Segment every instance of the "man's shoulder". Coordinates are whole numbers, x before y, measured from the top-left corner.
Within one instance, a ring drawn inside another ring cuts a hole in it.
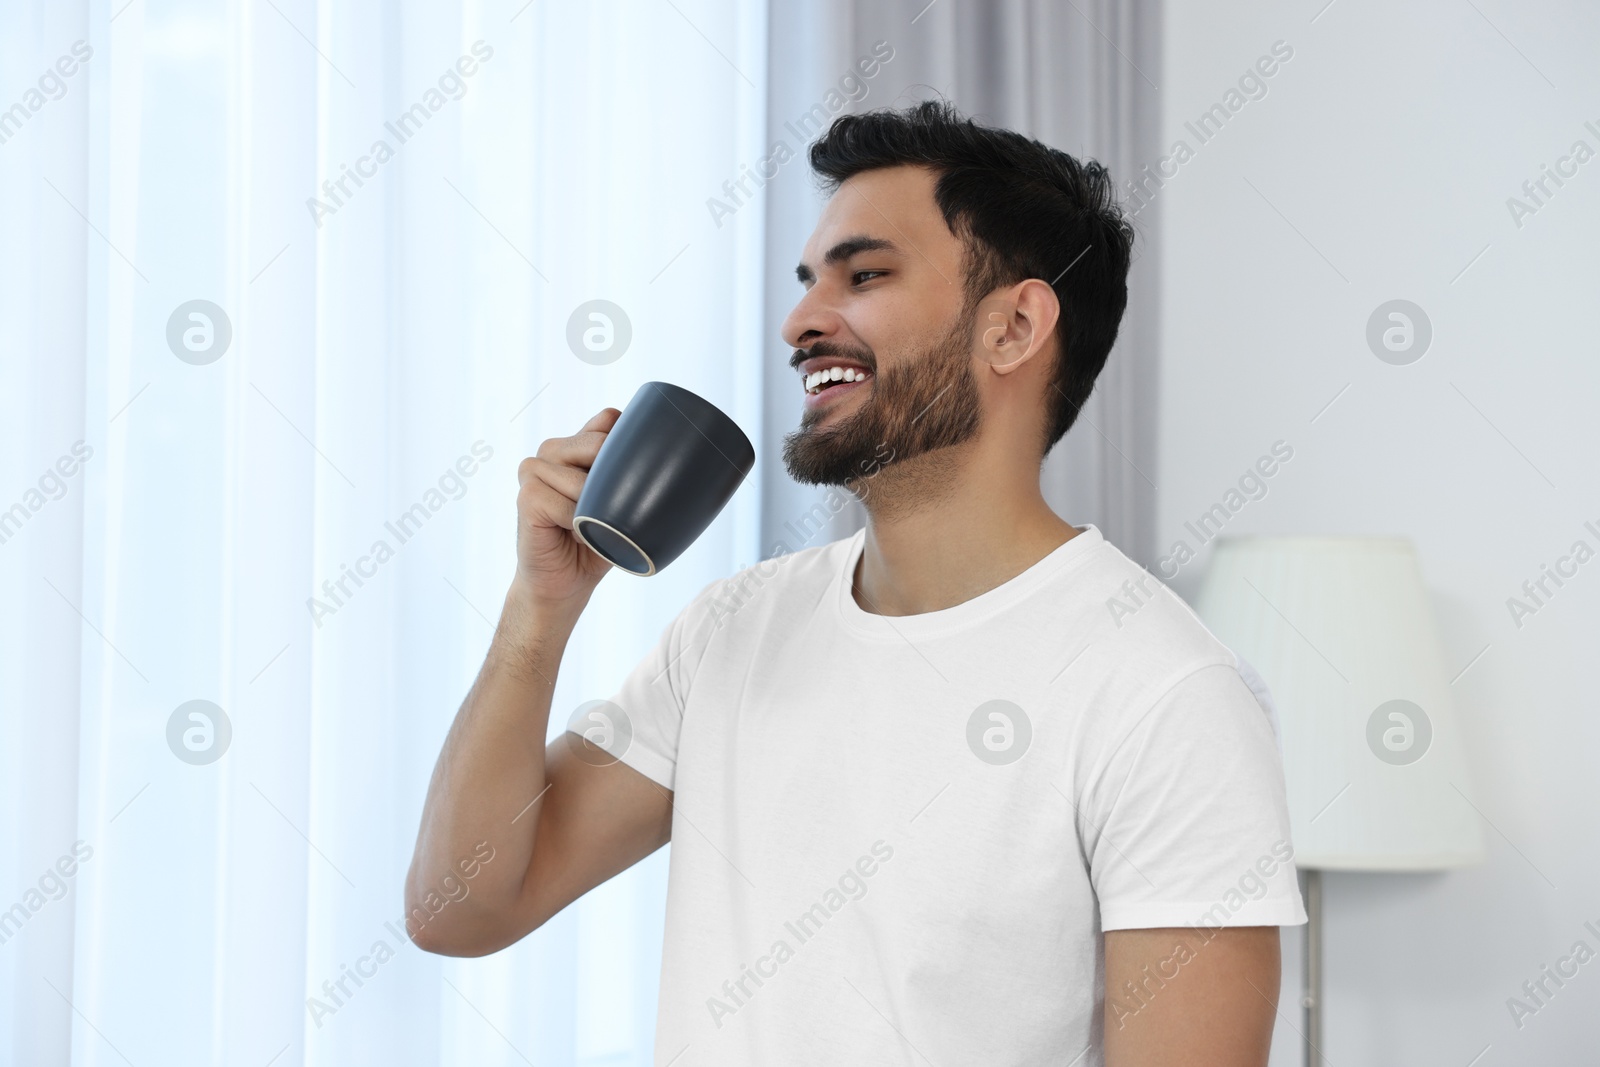
[[[1211,631],[1190,605],[1176,592],[1107,540],[1077,581],[1078,608],[1095,620],[1086,652],[1093,650],[1091,661],[1148,702],[1189,675],[1210,666],[1224,666],[1239,670],[1239,661],[1233,650]]]
[[[751,609],[758,612],[789,609],[817,600],[841,571],[844,561],[860,533],[833,541],[770,557],[709,582],[685,609],[688,614],[712,617],[719,625],[735,613]]]
[[[1209,628],[1184,599],[1108,541],[1091,562],[1072,577],[1070,598],[1077,625],[1069,619],[1060,632],[1068,666],[1058,677],[1074,694],[1075,719],[1080,737],[1099,737],[1092,751],[1109,752],[1160,707],[1175,706],[1177,715],[1202,714],[1249,718],[1261,715],[1281,749],[1277,717],[1266,684],[1255,670]]]

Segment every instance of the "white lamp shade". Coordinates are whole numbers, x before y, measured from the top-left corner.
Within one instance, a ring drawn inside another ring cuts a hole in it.
[[[1324,537],[1243,537],[1219,539],[1195,607],[1214,634],[1255,667],[1269,685],[1281,725],[1286,781],[1297,864],[1304,869],[1429,870],[1480,862],[1485,854],[1479,815],[1468,798],[1473,796],[1441,645],[1413,546],[1404,538]]]

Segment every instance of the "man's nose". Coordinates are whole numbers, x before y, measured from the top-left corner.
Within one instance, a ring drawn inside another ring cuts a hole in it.
[[[833,336],[838,332],[840,324],[837,314],[830,308],[814,286],[795,306],[786,318],[781,329],[781,335],[785,343],[793,348],[803,349],[824,338]]]

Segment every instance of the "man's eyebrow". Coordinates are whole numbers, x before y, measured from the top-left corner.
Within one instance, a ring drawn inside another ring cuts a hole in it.
[[[823,266],[831,266],[847,260],[857,254],[870,251],[881,251],[900,254],[899,247],[887,239],[862,235],[858,235],[840,241],[827,251],[823,258]],[[796,266],[796,278],[803,284],[816,278],[812,270],[805,262]]]

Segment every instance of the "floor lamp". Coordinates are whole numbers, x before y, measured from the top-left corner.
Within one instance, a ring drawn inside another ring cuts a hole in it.
[[[1219,539],[1194,607],[1209,628],[1266,679],[1280,721],[1292,833],[1308,917],[1304,956],[1305,1064],[1322,1067],[1322,871],[1430,871],[1482,862],[1484,846],[1452,700],[1451,682],[1414,548],[1408,539],[1356,537],[1239,537]]]

